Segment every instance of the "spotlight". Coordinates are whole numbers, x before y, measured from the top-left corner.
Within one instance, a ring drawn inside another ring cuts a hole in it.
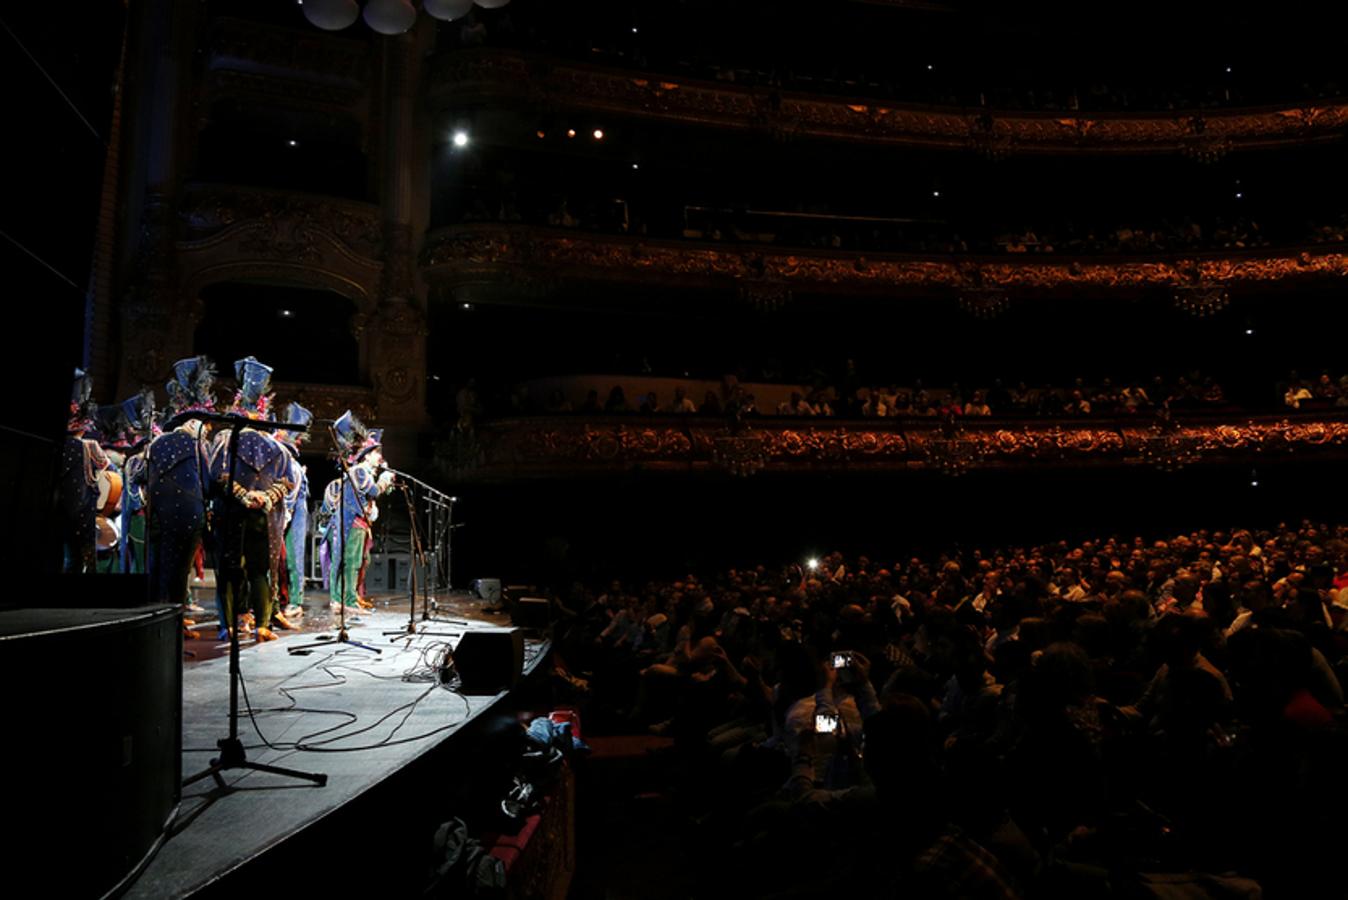
[[[632,34],[637,34],[638,32],[638,28],[634,25],[631,29]]]
[[[1245,331],[1246,336],[1251,336],[1255,333],[1253,328],[1249,328],[1245,329]]]
[[[466,131],[458,130],[453,133],[452,140],[453,145],[458,148],[464,148],[469,142],[469,137]]]
[[[297,147],[298,143],[296,139],[291,139],[287,141],[288,146],[293,147]]]
[[[1236,199],[1242,199],[1243,197],[1243,193],[1239,191],[1238,190],[1235,194]]]
[[[569,128],[566,133],[568,138],[572,138],[576,137],[577,131],[573,128]]]
[[[604,137],[604,132],[600,129],[595,129],[593,132],[593,136],[595,140],[602,140]]]
[[[295,315],[294,311],[289,309],[279,309],[277,313],[278,317],[283,318],[289,319],[294,317]]]
[[[1259,482],[1257,472],[1258,471],[1252,468],[1249,485],[1252,487],[1259,487]]]
[[[469,311],[473,309],[473,305],[469,302],[465,302],[461,304],[461,310]]]
[[[536,133],[536,137],[539,139],[545,139],[546,135],[545,131],[539,129]]]
[[[638,170],[639,168],[639,164],[635,162],[631,164],[631,168],[634,170]]]
[[[806,562],[806,567],[812,571],[818,570],[819,565],[819,559],[811,557]]]
[[[926,66],[926,70],[928,71],[932,71],[933,69],[933,65],[931,64],[927,64]]]
[[[941,196],[941,192],[938,190],[933,190],[931,195],[935,198],[939,198]]]
[[[1228,74],[1232,73],[1232,68],[1231,66],[1227,66],[1224,71]]]

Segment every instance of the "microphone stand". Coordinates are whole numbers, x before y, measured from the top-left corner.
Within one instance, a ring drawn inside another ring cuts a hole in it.
[[[349,536],[346,532],[345,511],[345,501],[348,483],[354,496],[356,496],[355,484],[348,466],[341,453],[340,445],[333,426],[329,424],[329,431],[334,445],[337,449],[337,460],[342,473],[342,488],[339,493],[338,516],[341,539],[341,552],[334,584],[340,583],[341,589],[338,593],[339,618],[337,642],[381,654],[382,649],[356,641],[352,641],[346,628],[345,603],[341,596],[345,591],[347,584],[346,558],[348,549]],[[291,654],[318,646],[327,646],[331,642],[316,642],[288,648]]]
[[[224,540],[220,544],[222,570],[226,575],[226,585],[231,594],[230,613],[230,658],[229,735],[216,742],[222,753],[204,770],[182,781],[183,788],[206,777],[212,777],[221,791],[228,788],[220,772],[239,768],[270,773],[310,781],[319,786],[327,784],[327,774],[311,773],[249,761],[238,734],[238,686],[241,679],[239,665],[238,611],[244,597],[246,581],[242,576],[243,534],[240,529],[238,546],[226,556]],[[175,416],[168,427],[175,428],[185,420],[194,419],[229,426],[230,432],[227,447],[227,476],[224,501],[221,505],[221,534],[230,536],[229,526],[233,518],[235,473],[239,433],[245,427],[260,431],[306,431],[308,427],[251,419],[245,416],[192,412]],[[260,628],[268,623],[258,623]]]
[[[421,489],[428,507],[428,517],[432,534],[432,545],[438,548],[442,542],[445,546],[446,591],[452,591],[452,579],[450,575],[450,554],[449,539],[453,529],[461,526],[451,525],[453,506],[457,499],[413,476],[390,467],[389,469],[402,480],[409,482]],[[432,610],[438,611],[438,604],[428,592],[430,579],[428,571],[422,585],[424,598],[422,620],[427,621],[432,619]],[[444,524],[436,529],[440,513],[444,513]],[[440,621],[468,624],[462,620],[452,619],[446,620],[436,619]],[[421,557],[424,565],[426,558],[423,547]],[[440,536],[434,534],[438,529]],[[409,518],[413,517],[409,509]]]

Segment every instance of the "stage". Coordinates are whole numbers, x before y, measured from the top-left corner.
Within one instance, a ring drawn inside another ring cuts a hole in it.
[[[223,791],[208,777],[186,786],[169,836],[125,895],[144,898],[231,892],[252,883],[250,872],[266,879],[268,886],[353,887],[345,874],[352,849],[365,848],[367,839],[417,840],[440,812],[456,781],[473,775],[448,762],[454,738],[511,695],[507,690],[493,696],[464,696],[439,682],[433,665],[467,630],[508,626],[507,616],[481,612],[482,603],[463,595],[440,599],[435,619],[423,622],[418,601],[417,635],[406,634],[409,618],[407,600],[377,599],[377,607],[347,622],[350,639],[380,649],[380,653],[337,642],[325,596],[310,596],[303,626],[263,645],[247,639],[241,647],[240,735],[251,761],[327,775],[326,786],[246,769],[225,771]],[[185,640],[182,710],[182,777],[204,770],[217,754],[216,741],[228,733],[229,679],[228,645],[215,641],[215,627],[203,624],[201,640]],[[547,641],[525,639],[524,679],[536,670],[547,655]],[[393,896],[415,887],[422,873],[414,870],[396,873],[400,887],[384,882]],[[419,859],[413,847],[405,859]]]

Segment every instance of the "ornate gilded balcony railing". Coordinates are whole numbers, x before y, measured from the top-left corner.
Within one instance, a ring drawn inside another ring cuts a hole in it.
[[[761,245],[662,240],[517,225],[472,225],[444,228],[429,234],[422,256],[423,268],[431,284],[446,288],[464,282],[524,278],[530,270],[556,278],[615,280],[659,279],[687,284],[732,284],[747,288],[864,292],[944,291],[1076,292],[1096,290],[1224,288],[1240,285],[1342,277],[1348,274],[1348,257],[1341,246],[1328,244],[1285,250],[1217,251],[1165,257],[1072,257],[1054,254],[1029,257],[926,256],[790,249]]]
[[[991,155],[1077,152],[1104,154],[1176,152],[1210,160],[1235,150],[1341,139],[1348,120],[1348,102],[1321,101],[1295,105],[1199,112],[1111,113],[1030,112],[940,107],[830,97],[590,66],[516,51],[484,49],[443,54],[435,62],[428,85],[429,101],[438,108],[477,103],[521,102],[545,108],[589,109],[619,115],[733,129],[766,131],[776,135],[964,149]]]
[[[1077,466],[1144,466],[1168,471],[1206,463],[1251,463],[1286,458],[1348,458],[1348,413],[1308,417],[1202,418],[1162,426],[1147,419],[1013,422],[993,420],[965,420],[946,425],[932,419],[888,420],[756,420],[748,430],[733,431],[723,420],[698,418],[574,417],[519,418],[480,424],[472,434],[457,434],[440,442],[436,454],[444,474],[470,480],[617,472],[635,469],[675,472],[728,472],[742,476],[764,471],[914,470],[956,475],[975,469]]]

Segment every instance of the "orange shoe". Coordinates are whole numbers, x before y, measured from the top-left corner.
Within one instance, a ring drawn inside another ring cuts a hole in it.
[[[358,603],[361,609],[373,610],[375,607],[375,603],[367,597],[357,597]]]
[[[272,614],[272,625],[283,630],[292,630],[296,627],[279,611]]]
[[[278,636],[268,628],[262,627],[257,629],[256,638],[258,643],[277,640]]]
[[[200,639],[200,633],[185,626],[183,633],[184,640],[196,640]]]

